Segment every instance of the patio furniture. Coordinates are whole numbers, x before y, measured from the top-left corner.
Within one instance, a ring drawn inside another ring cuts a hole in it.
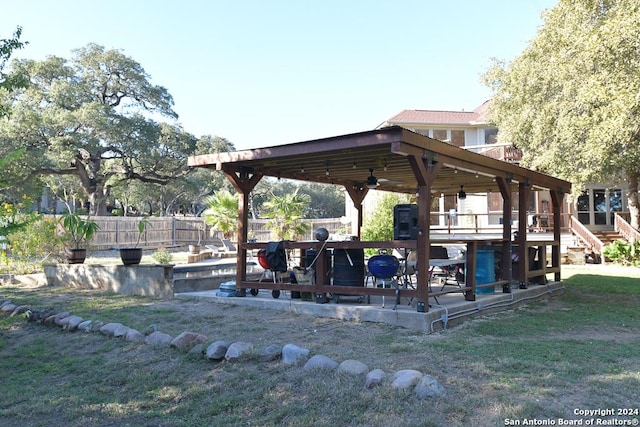
[[[258,251],[258,264],[265,270],[258,281],[261,282],[267,277],[267,273],[271,271],[271,276],[274,284],[283,277],[284,272],[288,279],[289,275],[286,254],[284,247],[284,242],[280,241],[281,242],[269,242],[266,249],[262,249]],[[274,289],[271,296],[275,299],[279,298],[280,294],[280,290]],[[256,288],[252,288],[250,292],[253,296],[257,295],[259,290]]]
[[[398,259],[392,255],[375,255],[369,259],[367,265],[369,273],[374,277],[374,286],[384,288],[394,287],[396,290],[396,307],[399,300],[399,292],[398,283],[395,278],[398,272],[400,263]],[[382,307],[385,307],[385,297],[383,294],[382,299]]]

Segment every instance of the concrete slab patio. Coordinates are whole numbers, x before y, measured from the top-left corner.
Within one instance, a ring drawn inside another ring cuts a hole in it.
[[[363,297],[361,302],[355,297],[340,298],[338,304],[334,300],[322,304],[297,298],[291,298],[291,292],[282,292],[278,299],[272,298],[271,291],[260,290],[256,296],[236,297],[226,297],[216,296],[217,290],[209,290],[175,293],[175,298],[209,301],[216,304],[227,304],[331,318],[348,321],[377,322],[410,329],[427,334],[439,331],[456,325],[475,316],[484,315],[503,310],[512,309],[523,304],[547,299],[560,294],[564,288],[561,282],[550,282],[544,285],[532,284],[526,289],[513,288],[511,293],[503,293],[497,290],[495,294],[478,294],[475,301],[465,301],[463,293],[453,293],[439,296],[437,305],[434,300],[426,313],[417,312],[414,302],[402,297],[397,306],[394,298],[386,297],[383,307],[382,297],[372,297],[368,303]]]

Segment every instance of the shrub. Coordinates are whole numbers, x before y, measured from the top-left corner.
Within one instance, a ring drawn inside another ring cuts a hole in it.
[[[173,256],[168,250],[163,248],[158,250],[151,255],[151,256],[157,263],[162,264],[168,264],[172,262],[173,260]]]
[[[625,265],[631,265],[638,266],[640,262],[640,241],[636,241],[634,245],[624,240],[616,240],[604,248],[603,255],[612,261],[618,263]]]
[[[27,223],[20,229],[11,233],[7,237],[7,245],[8,253],[4,253],[2,257],[3,271],[10,272],[17,274],[30,273],[41,271],[43,262],[59,262],[61,253],[64,246],[64,238],[55,231],[58,223],[56,220],[47,218]]]

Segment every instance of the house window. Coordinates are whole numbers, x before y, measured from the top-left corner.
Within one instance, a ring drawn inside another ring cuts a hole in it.
[[[503,198],[501,194],[497,192],[492,192],[488,194],[488,199],[489,211],[497,212],[501,212],[503,209]]]
[[[484,130],[485,136],[485,143],[486,145],[491,144],[495,144],[497,141],[497,137],[498,129],[496,128],[488,128]]]
[[[602,189],[593,189],[593,201],[594,221],[596,225],[605,225],[607,222],[607,207],[606,190]]]
[[[451,143],[459,147],[464,147],[465,145],[465,134],[464,130],[452,130],[451,133]]]
[[[434,130],[433,131],[433,138],[442,141],[444,141],[448,139],[447,136],[447,132],[446,130],[436,129]]]
[[[585,191],[578,197],[577,204],[577,209],[578,219],[581,223],[586,225],[590,224],[589,205],[590,207],[589,200],[589,192]]]
[[[413,129],[411,130],[422,135],[429,137],[429,129]]]

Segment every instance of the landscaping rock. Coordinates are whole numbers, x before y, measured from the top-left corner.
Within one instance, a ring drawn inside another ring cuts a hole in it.
[[[216,341],[207,348],[206,353],[207,358],[211,360],[222,360],[224,357],[229,347],[229,343],[225,341]]]
[[[55,314],[47,316],[42,323],[47,326],[50,326],[55,324],[56,315]]]
[[[107,323],[100,327],[99,332],[107,336],[114,336],[114,334],[116,330],[120,330],[121,331],[124,325],[120,323]]]
[[[2,312],[4,314],[9,314],[13,312],[17,307],[18,306],[10,302],[3,304],[0,308],[0,312]]]
[[[446,391],[444,387],[433,377],[429,375],[424,375],[416,385],[414,389],[414,393],[421,399],[433,398],[437,398],[442,397],[446,395]]]
[[[338,366],[337,373],[340,374],[346,374],[356,376],[360,376],[360,375],[364,376],[369,370],[368,366],[362,362],[357,360],[345,360]]]
[[[115,328],[113,334],[113,336],[117,338],[122,337],[126,337],[127,334],[131,328],[128,327],[124,325],[120,325],[120,326]]]
[[[25,311],[29,310],[29,306],[27,305],[22,305],[16,307],[11,314],[10,317],[14,317],[21,314],[27,312]]]
[[[100,332],[100,329],[107,323],[103,321],[94,321],[91,325],[91,332],[95,333]]]
[[[335,370],[339,366],[337,362],[326,356],[322,355],[315,355],[309,359],[304,365],[303,369],[307,371],[314,370]]]
[[[161,332],[156,331],[145,337],[145,344],[159,346],[169,346],[173,338],[169,335]]]
[[[141,333],[135,329],[131,328],[129,328],[125,336],[125,340],[129,342],[144,342],[146,337]]]
[[[246,342],[235,342],[230,345],[224,357],[229,362],[236,362],[249,359],[252,351],[253,351],[253,344]]]
[[[54,315],[54,323],[59,326],[63,326],[67,324],[66,323],[64,320],[66,318],[71,314],[68,312],[61,312]]]
[[[270,344],[263,348],[260,354],[260,360],[264,362],[268,362],[276,360],[281,357],[282,353],[282,347],[277,344]]]
[[[87,333],[93,332],[92,331],[92,325],[93,321],[91,320],[86,320],[77,325],[77,330]]]
[[[207,337],[201,334],[190,332],[183,332],[173,339],[170,346],[184,352],[188,352],[191,348],[197,344],[201,344],[207,341]]]
[[[370,389],[381,385],[384,380],[386,373],[381,369],[374,369],[366,375],[365,384],[366,388]]]
[[[393,381],[391,385],[393,388],[402,389],[407,389],[414,386],[419,382],[423,375],[422,373],[416,370],[400,370],[395,373]]]
[[[64,320],[66,324],[64,328],[71,332],[77,330],[78,325],[83,322],[84,319],[79,316],[75,315],[71,315],[62,320]]]
[[[26,311],[26,315],[27,321],[31,322],[35,322],[42,323],[49,317],[52,315],[51,311],[49,310],[37,309],[30,309]]]
[[[195,345],[187,352],[190,354],[197,355],[201,356],[205,354],[205,343],[200,343]]]
[[[302,362],[307,360],[309,356],[309,350],[297,346],[293,344],[287,344],[282,348],[282,353],[283,363],[287,365],[294,365]]]

